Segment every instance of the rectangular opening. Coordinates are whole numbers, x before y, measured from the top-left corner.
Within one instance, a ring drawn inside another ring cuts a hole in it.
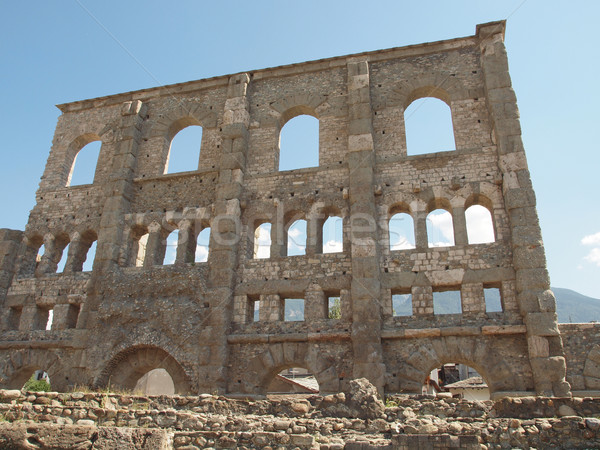
[[[10,330],[17,330],[19,329],[22,310],[22,308],[18,307],[10,307],[9,312],[7,320],[7,329]]]
[[[460,289],[455,288],[451,288],[446,290],[433,292],[433,299],[434,313],[435,315],[454,314],[461,314],[462,312]]]
[[[66,325],[67,328],[76,328],[77,324],[78,317],[80,312],[80,304],[69,304],[69,307],[67,312]]]
[[[502,305],[500,289],[496,287],[484,287],[484,296],[485,302],[486,312],[502,312]]]
[[[247,296],[246,309],[246,323],[258,322],[260,317],[260,296]]]
[[[38,321],[36,329],[48,330],[52,330],[53,318],[53,309],[38,308]]]
[[[284,321],[304,321],[304,309],[305,303],[304,299],[300,298],[286,298],[283,300],[284,314]]]
[[[339,294],[337,295],[332,295],[328,296],[327,301],[327,318],[337,320],[341,319],[341,298]]]
[[[392,292],[392,309],[394,317],[412,316],[413,312],[412,301],[412,293],[400,293]]]

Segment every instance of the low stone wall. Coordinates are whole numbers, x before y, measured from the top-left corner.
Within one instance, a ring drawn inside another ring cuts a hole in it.
[[[357,449],[387,448],[393,449],[438,448],[600,448],[600,400],[592,399],[507,398],[496,402],[472,402],[450,398],[445,399],[422,396],[396,396],[388,398],[386,406],[368,395],[360,398],[346,394],[257,400],[232,399],[207,394],[199,396],[137,396],[97,393],[25,393],[0,390],[0,448],[90,448],[171,449],[222,448]]]

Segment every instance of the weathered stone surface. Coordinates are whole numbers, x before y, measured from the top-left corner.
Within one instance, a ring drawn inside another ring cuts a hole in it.
[[[419,392],[432,367],[454,361],[478,367],[493,392],[528,391],[568,396],[563,345],[557,328],[533,190],[520,133],[516,97],[511,85],[503,39],[505,22],[479,25],[476,36],[218,77],[60,105],[56,134],[25,232],[0,229],[0,295],[1,315],[0,386],[19,390],[33,367],[47,370],[54,388],[64,391],[76,385],[110,386],[131,390],[146,372],[161,367],[171,375],[175,392],[264,396],[281,369],[303,368],[315,375],[321,393],[348,392],[348,399],[330,402],[344,414],[366,407],[362,414],[380,418],[380,404],[375,400],[353,405],[351,380],[366,377],[378,393]],[[430,154],[413,155],[407,145],[404,112],[414,100],[431,96],[449,105],[456,149],[432,149]],[[279,132],[291,119],[304,114],[318,119],[319,145],[315,167],[279,171],[285,148]],[[186,172],[168,173],[173,139],[184,127],[202,126],[199,158]],[[73,164],[78,153],[94,140],[103,142],[92,184],[70,186]],[[493,242],[469,244],[468,209],[474,205],[485,207],[491,216]],[[453,238],[442,244],[427,232],[428,214],[441,208],[451,214]],[[580,362],[567,375],[581,386],[595,386],[593,354],[585,370]],[[323,228],[328,218],[341,218],[342,232],[331,253]],[[449,315],[439,304],[440,295],[449,290],[460,292],[460,309]],[[415,233],[405,242],[395,242],[393,222],[399,213]],[[485,291],[498,288],[503,311],[488,312]],[[411,295],[406,317],[395,316],[393,298]],[[299,242],[292,224],[306,221],[306,242]],[[92,244],[97,243],[92,271],[82,270]],[[174,416],[165,413],[155,417],[162,427],[175,426]],[[297,414],[310,414],[305,403],[287,406]],[[74,411],[68,420],[96,420]],[[55,274],[63,252],[67,257],[64,271]],[[121,424],[115,404],[109,419]],[[229,438],[209,445],[233,446]],[[574,355],[584,345],[572,339]],[[45,329],[52,310],[52,330]],[[303,255],[287,255],[295,247]]]

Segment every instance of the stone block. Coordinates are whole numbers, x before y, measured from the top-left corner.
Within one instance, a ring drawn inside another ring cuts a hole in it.
[[[539,313],[528,313],[525,318],[525,322],[529,336],[558,336],[559,332],[557,324],[557,317],[555,313],[547,312],[541,312]]]

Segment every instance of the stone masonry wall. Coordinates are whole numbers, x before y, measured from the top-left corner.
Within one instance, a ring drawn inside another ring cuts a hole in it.
[[[512,91],[503,41],[504,21],[479,25],[475,36],[254,71],[59,105],[62,112],[32,212],[24,232],[3,230],[0,235],[0,302],[3,320],[0,335],[0,386],[18,389],[35,369],[47,370],[55,388],[65,390],[75,385],[132,387],[143,374],[159,366],[168,370],[179,393],[215,392],[233,395],[264,395],[272,378],[283,369],[302,366],[315,374],[323,393],[345,391],[351,379],[368,377],[381,393],[418,393],[430,370],[447,362],[460,362],[476,368],[487,381],[493,396],[542,394],[569,396],[564,348],[556,321],[554,297],[550,290],[533,193],[521,140],[515,96]],[[456,149],[412,156],[406,144],[404,112],[413,101],[429,96],[443,102],[450,108]],[[279,171],[280,132],[287,122],[304,113],[319,120],[318,167]],[[167,173],[171,142],[178,132],[191,125],[202,126],[200,159],[187,172]],[[93,184],[69,186],[76,153],[93,140],[102,142]],[[469,244],[465,211],[475,204],[488,209],[493,226],[493,243]],[[438,208],[451,214],[454,244],[442,247],[429,246],[427,215]],[[415,248],[390,249],[389,220],[400,211],[413,221]],[[342,252],[324,253],[323,223],[331,216],[343,220]],[[569,379],[580,391],[596,386],[588,374],[597,359],[594,352],[583,366],[578,358],[569,369]],[[298,219],[307,222],[305,255],[288,256],[289,227]],[[449,290],[461,292],[459,313],[443,314],[434,310],[434,296]],[[271,243],[267,258],[254,257],[256,227],[271,224]],[[411,294],[412,315],[394,317],[392,298],[397,294]],[[283,310],[288,299],[303,301],[303,321],[287,321]],[[501,295],[501,311],[487,311],[484,290],[494,287]],[[207,261],[196,258],[197,237],[210,231]],[[165,264],[167,236],[178,231],[174,264]],[[340,317],[329,318],[328,301],[340,298]],[[93,270],[83,273],[83,264],[95,243]],[[56,273],[62,253],[68,255],[63,272]],[[51,330],[45,330],[50,314],[54,317]]]

